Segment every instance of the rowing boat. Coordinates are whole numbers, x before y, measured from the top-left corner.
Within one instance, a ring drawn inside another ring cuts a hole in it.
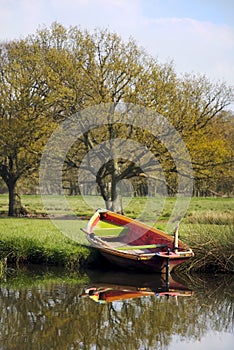
[[[177,266],[183,263],[194,256],[192,249],[178,239],[178,226],[173,236],[168,234],[156,228],[147,225],[143,223],[120,214],[103,209],[98,209],[90,219],[87,224],[86,229],[82,229],[85,233],[87,239],[92,247],[96,248],[110,262],[124,269],[134,269],[138,271],[142,270],[151,272],[164,273],[169,273]]]

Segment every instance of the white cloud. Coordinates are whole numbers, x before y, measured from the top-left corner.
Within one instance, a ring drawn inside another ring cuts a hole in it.
[[[179,72],[196,72],[205,74],[212,79],[226,80],[230,84],[234,84],[234,75],[232,74],[234,69],[234,29],[226,25],[219,25],[208,22],[204,22],[189,18],[163,18],[151,19],[143,18],[140,27],[142,29],[135,34],[138,38],[154,56],[158,56],[160,61],[169,60],[174,60],[175,65]]]
[[[173,59],[178,72],[197,72],[206,74],[212,79],[224,79],[230,84],[234,84],[234,28],[226,25],[216,24],[211,20],[201,21],[195,18],[168,17],[170,18],[160,17],[159,10],[154,3],[155,14],[143,12],[143,6],[147,0],[31,0],[0,0],[0,39],[14,39],[34,32],[39,26],[44,24],[48,26],[54,21],[58,21],[66,26],[77,25],[90,30],[96,27],[104,27],[117,32],[125,39],[131,36],[152,55],[156,57],[162,62]]]

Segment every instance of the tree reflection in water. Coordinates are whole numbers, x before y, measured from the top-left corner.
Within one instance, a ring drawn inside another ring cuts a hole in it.
[[[18,278],[16,283],[14,279],[9,279],[5,282],[0,284],[0,350],[28,350],[107,349],[120,349],[127,348],[131,350],[142,349],[168,349],[176,334],[179,339],[188,341],[199,340],[210,332],[224,332],[233,333],[233,306],[232,302],[233,284],[233,278],[229,276],[212,281],[203,277],[196,281],[192,280],[188,281],[189,287],[195,291],[188,297],[179,297],[163,296],[159,293],[151,295],[143,295],[137,298],[118,300],[103,304],[96,303],[92,300],[81,296],[89,284],[80,281],[76,278],[71,279],[64,277],[57,280],[54,275],[51,281],[51,273],[47,280],[44,275],[43,281],[34,274],[35,280],[33,286],[27,283],[26,277]]]

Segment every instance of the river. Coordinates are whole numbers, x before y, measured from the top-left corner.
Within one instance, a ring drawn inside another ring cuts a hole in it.
[[[133,350],[154,350],[159,349],[176,350],[217,349],[228,350],[233,349],[233,319],[234,313],[233,302],[234,280],[233,276],[198,275],[191,277],[181,278],[173,274],[168,282],[160,275],[142,275],[119,272],[115,270],[111,271],[86,271],[82,274],[68,272],[58,269],[35,267],[30,267],[18,270],[8,270],[0,280],[0,350],[73,350],[77,349],[92,350],[120,350],[124,349]]]

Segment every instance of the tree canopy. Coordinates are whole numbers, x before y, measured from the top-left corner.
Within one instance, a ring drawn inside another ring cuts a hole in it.
[[[233,113],[227,110],[233,99],[233,88],[223,83],[212,83],[205,76],[186,74],[182,77],[177,76],[172,63],[161,64],[142,49],[138,47],[134,40],[123,41],[118,35],[107,30],[96,30],[90,33],[77,27],[66,28],[58,23],[53,23],[50,28],[43,28],[22,40],[1,44],[0,53],[0,174],[9,191],[9,215],[15,215],[14,198],[17,182],[38,171],[41,155],[50,135],[57,126],[72,115],[92,106],[109,103],[117,109],[120,104],[141,106],[165,117],[180,135],[189,150],[194,173],[194,193],[207,195],[209,191],[223,194],[232,193],[233,139]],[[175,194],[177,189],[177,171],[173,158],[165,145],[148,131],[130,125],[126,122],[106,123],[100,127],[91,128],[79,137],[69,150],[64,161],[64,177],[72,184],[77,175],[83,159],[89,152],[102,143],[110,139],[127,138],[145,146],[151,152],[161,165],[171,194]],[[113,203],[117,196],[116,186],[120,180],[131,178],[135,193],[140,193],[145,184],[146,173],[141,169],[150,165],[140,166],[130,160],[119,156],[103,160],[104,154],[96,153],[103,165],[94,171],[100,192],[107,203]],[[147,130],[151,127],[150,119],[145,118],[144,122]]]

